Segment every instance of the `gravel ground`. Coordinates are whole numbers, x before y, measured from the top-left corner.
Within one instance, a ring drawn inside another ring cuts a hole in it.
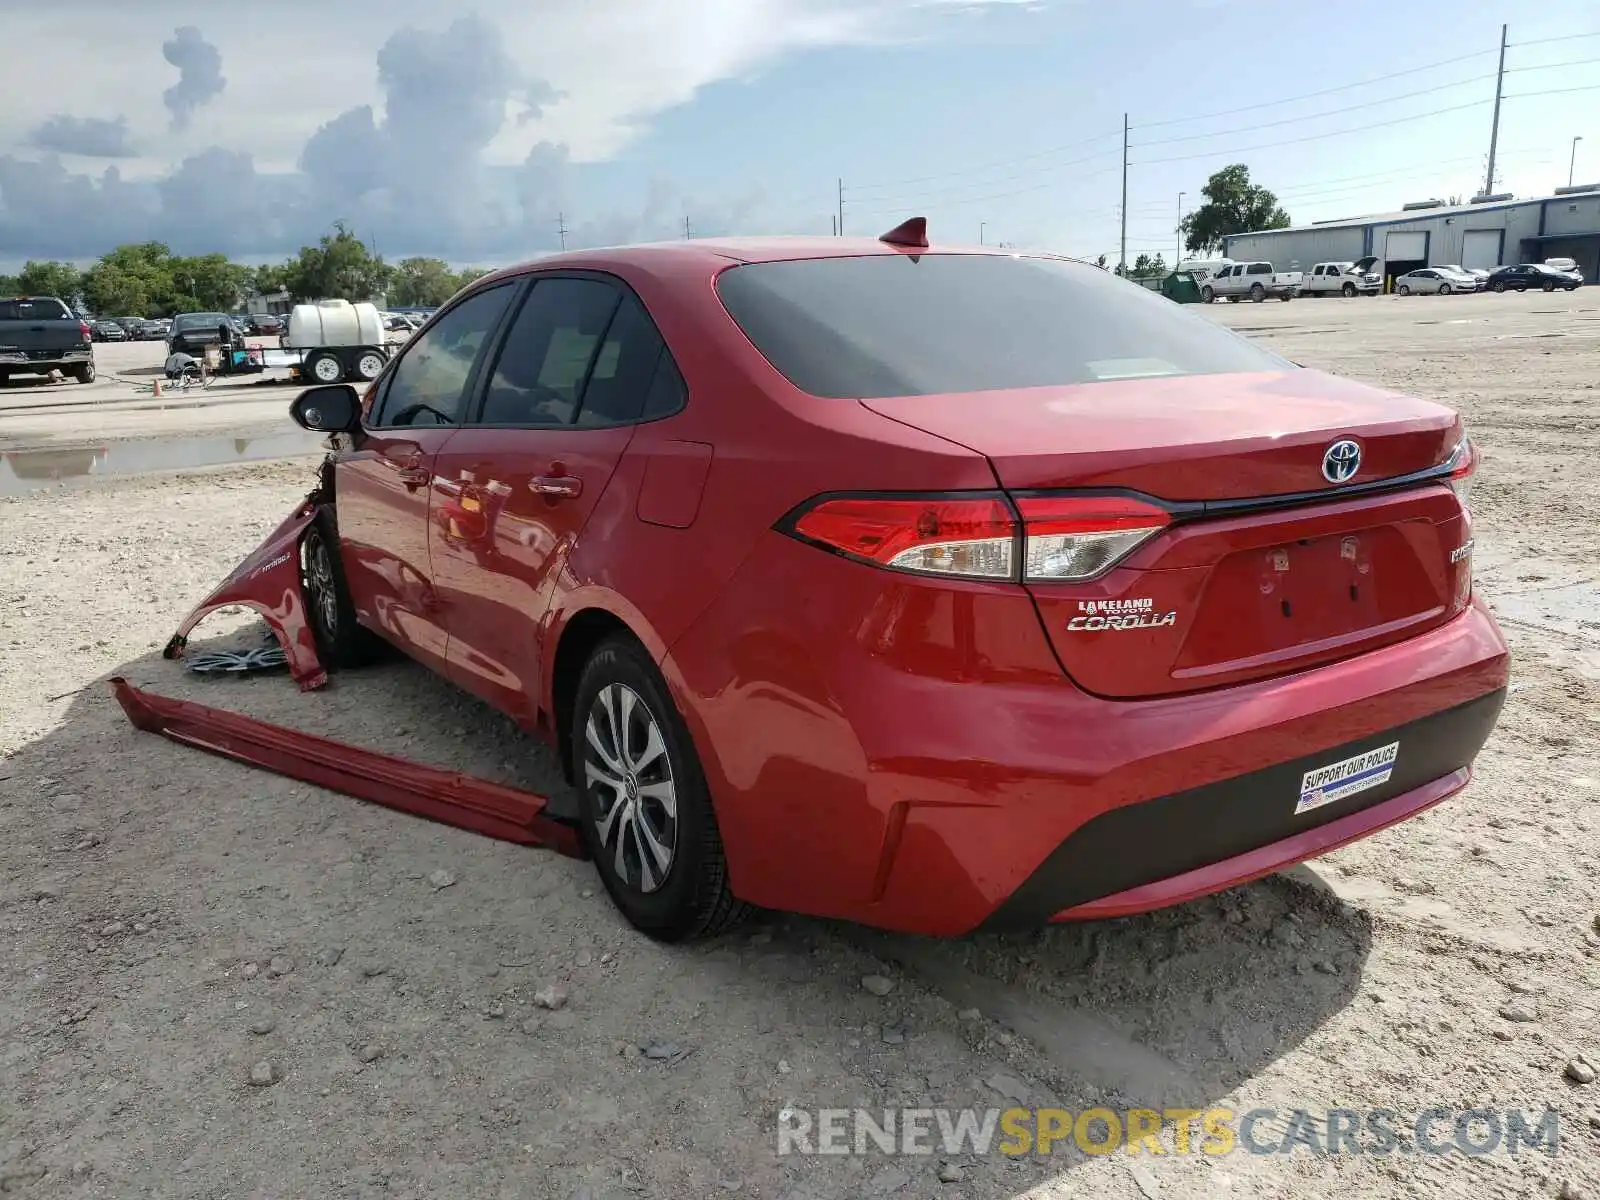
[[[587,866],[399,815],[133,732],[104,688],[108,675],[540,791],[554,785],[549,759],[500,718],[404,662],[345,676],[323,693],[302,697],[282,676],[206,682],[158,658],[175,623],[310,486],[309,460],[110,481],[0,502],[0,1194],[177,1197],[872,1197],[1185,1197],[1600,1196],[1600,1087],[1575,1059],[1598,1063],[1600,785],[1600,494],[1599,291],[1566,296],[1321,300],[1203,310],[1303,362],[1459,405],[1486,458],[1475,493],[1480,586],[1503,614],[1516,657],[1513,693],[1471,789],[1428,815],[1281,877],[1151,916],[1013,937],[931,942],[776,916],[711,945],[663,949],[623,926]],[[1017,1101],[1063,1105],[1394,1109],[1403,1124],[1432,1106],[1558,1110],[1560,1153],[1316,1156],[1311,1154],[777,1157],[781,1107],[1008,1106]],[[234,643],[260,628],[218,616],[200,633]]]

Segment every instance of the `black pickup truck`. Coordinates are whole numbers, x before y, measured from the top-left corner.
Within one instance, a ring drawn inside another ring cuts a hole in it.
[[[0,384],[17,374],[47,374],[57,370],[81,383],[90,383],[96,378],[91,328],[60,299],[52,297],[24,297],[20,298],[0,298]]]

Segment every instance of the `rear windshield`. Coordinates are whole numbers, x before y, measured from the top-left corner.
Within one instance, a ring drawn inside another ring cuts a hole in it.
[[[198,328],[207,328],[214,330],[223,324],[228,323],[229,319],[225,315],[218,313],[204,313],[200,314],[184,314],[175,318],[173,325],[175,329],[182,330]]]
[[[1294,365],[1150,290],[1086,264],[1009,255],[894,254],[746,264],[721,273],[716,284],[722,303],[757,348],[794,386],[816,397],[873,398],[1067,385],[1135,378],[1287,370]]]
[[[72,319],[72,313],[61,300],[50,298],[35,299],[0,299],[0,320],[31,321]]]

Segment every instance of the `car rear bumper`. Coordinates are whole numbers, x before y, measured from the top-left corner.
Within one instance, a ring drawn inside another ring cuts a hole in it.
[[[28,351],[0,351],[0,366],[11,368],[19,367],[37,370],[49,370],[65,365],[81,364],[92,360],[93,354],[92,346],[84,346],[79,348],[38,352]]]
[[[1156,699],[1118,701],[1087,695],[1062,675],[1027,595],[895,580],[797,545],[755,554],[663,661],[713,791],[735,893],[755,905],[939,936],[1141,911],[1213,892],[1317,855],[1411,815],[1460,789],[1498,714],[1509,677],[1509,652],[1487,608],[1475,601],[1459,618],[1399,644],[1279,678]],[[1351,795],[1295,816],[1304,772],[1398,741],[1392,776]]]

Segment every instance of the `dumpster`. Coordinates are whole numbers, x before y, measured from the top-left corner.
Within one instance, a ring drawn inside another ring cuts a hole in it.
[[[1162,280],[1160,287],[1161,294],[1178,303],[1201,303],[1202,299],[1200,287],[1191,271],[1175,271]]]

